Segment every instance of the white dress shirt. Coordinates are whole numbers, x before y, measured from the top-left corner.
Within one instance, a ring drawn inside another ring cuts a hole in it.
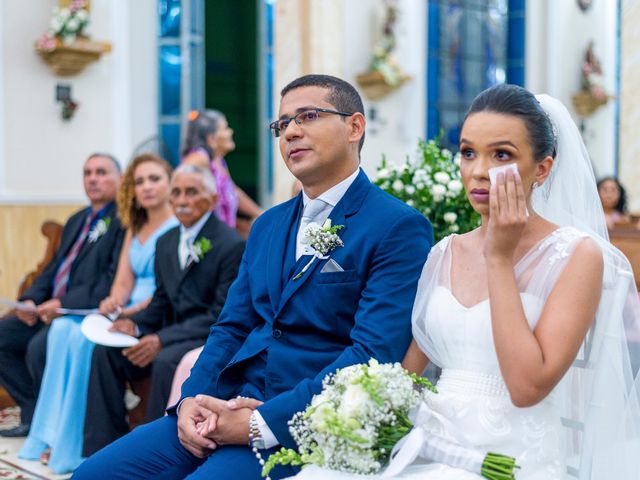
[[[335,206],[342,198],[360,172],[360,167],[355,172],[345,179],[317,197],[318,200],[322,200],[326,205],[325,208],[314,217],[313,221],[321,226],[329,216]],[[301,224],[297,234],[296,253],[296,260],[298,260],[302,254],[304,246],[301,242],[302,224]],[[303,208],[307,207],[308,203],[312,200],[303,189],[302,193],[303,197]]]

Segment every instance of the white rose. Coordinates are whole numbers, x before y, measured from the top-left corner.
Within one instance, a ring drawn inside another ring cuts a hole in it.
[[[454,163],[459,166],[461,162],[461,153],[459,152],[457,153],[456,153],[453,159]]]
[[[384,179],[388,178],[389,174],[389,170],[385,168],[383,168],[379,170],[377,175],[378,177],[378,179]]]
[[[449,159],[452,157],[452,152],[449,150],[445,148],[441,150],[442,155],[446,158]]]
[[[426,170],[422,169],[417,169],[414,174],[414,179],[424,179],[427,175],[427,174]]]
[[[327,426],[327,420],[333,418],[335,414],[331,405],[327,404],[322,404],[316,409],[310,417],[310,422],[313,429],[319,432],[325,431]]]
[[[71,18],[67,23],[67,27],[70,31],[75,32],[79,27],[79,23],[77,19],[73,18]]]
[[[410,199],[408,199],[405,203],[410,206],[413,207],[415,206],[415,204],[414,200]]]
[[[353,418],[358,416],[363,411],[370,399],[368,394],[359,383],[354,385],[349,385],[346,389],[343,395],[339,410],[340,415],[344,418]]]
[[[404,183],[400,180],[398,179],[393,182],[392,187],[396,192],[400,192],[403,191],[404,187]]]
[[[446,212],[443,217],[445,222],[452,224],[457,220],[457,214],[454,212]]]
[[[458,180],[453,179],[449,182],[447,186],[450,191],[457,195],[457,194],[461,192],[463,187],[462,183]]]
[[[440,184],[435,184],[431,189],[432,196],[435,201],[439,201],[443,198],[447,191],[445,186]]]
[[[434,178],[437,182],[443,185],[446,185],[450,180],[450,178],[448,174],[444,172],[439,172],[435,173]]]
[[[83,22],[87,20],[88,18],[88,13],[86,10],[82,9],[81,9],[77,11],[75,15],[77,19],[81,22]]]
[[[53,17],[50,22],[50,28],[54,33],[54,35],[58,33],[61,29],[62,27],[62,23],[58,18],[54,17]]]
[[[67,8],[63,8],[58,11],[58,13],[59,17],[64,20],[66,20],[70,15],[70,10]]]
[[[414,194],[416,189],[415,188],[413,185],[407,185],[405,188],[405,192],[410,195]]]

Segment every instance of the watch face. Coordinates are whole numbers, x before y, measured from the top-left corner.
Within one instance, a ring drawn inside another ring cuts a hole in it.
[[[588,10],[591,7],[592,3],[593,0],[577,0],[579,6],[583,12]]]

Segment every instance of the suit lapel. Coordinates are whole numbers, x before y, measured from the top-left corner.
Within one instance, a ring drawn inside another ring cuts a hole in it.
[[[342,237],[348,228],[349,218],[357,212],[362,204],[367,194],[370,187],[370,183],[366,175],[362,170],[358,175],[343,197],[334,208],[328,218],[330,218],[333,226],[342,224],[344,228],[338,231],[338,235]],[[310,260],[311,256],[306,256],[305,261],[298,264],[295,273],[286,284],[277,310],[276,315],[281,311],[289,300],[312,275],[319,265],[325,262],[324,260],[315,259],[306,272],[295,281],[294,278]],[[331,256],[332,251],[327,255]]]
[[[281,222],[273,222],[273,227],[267,253],[267,281],[269,296],[273,310],[275,311],[280,303],[280,298],[282,294],[282,280],[283,270],[287,264],[285,256],[288,236],[293,234],[295,243],[295,233],[291,232],[296,229],[302,202],[302,195],[301,192],[285,211]]]
[[[182,276],[183,272],[179,264],[178,250],[178,246],[180,234],[180,229],[178,228],[172,232],[172,236],[169,243],[168,248],[168,257],[172,270],[173,274],[168,277],[180,280]]]

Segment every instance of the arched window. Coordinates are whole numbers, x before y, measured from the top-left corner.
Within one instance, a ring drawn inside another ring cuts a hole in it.
[[[444,145],[457,146],[462,119],[473,98],[484,89],[499,83],[508,83],[524,85],[525,0],[429,0],[428,7],[427,102],[427,138],[435,138],[442,130]]]

